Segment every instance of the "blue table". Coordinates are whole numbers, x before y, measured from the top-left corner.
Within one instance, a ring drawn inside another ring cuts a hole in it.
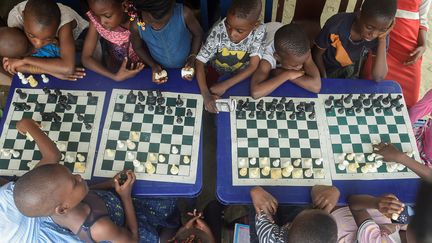
[[[151,82],[151,70],[147,68],[134,78],[121,82],[116,82],[110,79],[101,76],[89,70],[86,71],[86,77],[75,82],[59,80],[51,76],[48,84],[39,83],[38,88],[44,88],[42,87],[65,89],[76,90],[105,91],[105,103],[103,107],[101,122],[99,128],[98,143],[99,145],[111,94],[112,88],[125,89],[148,90],[156,90],[187,93],[201,93],[196,81],[189,82],[181,79],[180,70],[168,70],[169,80],[167,83],[160,85]],[[147,181],[137,181],[134,187],[133,194],[143,196],[164,196],[187,197],[195,197],[200,193],[202,186],[202,138],[201,138],[199,154],[197,175],[195,184],[189,184],[171,183]],[[29,88],[29,85],[22,85],[18,77],[14,76],[11,87],[11,91],[7,99],[5,113],[0,123],[0,134],[7,116],[7,112],[11,102],[15,88]],[[99,182],[107,179],[93,177],[91,182]],[[39,81],[41,80],[39,75],[35,75]]]
[[[218,165],[217,172],[217,195],[220,201],[225,204],[251,204],[249,192],[252,186],[232,186],[232,169],[231,164],[232,159],[231,150],[230,113],[219,113],[217,121],[217,161]],[[347,196],[354,194],[360,194],[381,195],[385,193],[394,193],[403,203],[413,203],[415,200],[419,179],[405,179],[403,180],[379,180],[363,181],[345,180],[333,181],[333,185],[337,187],[341,192],[339,203],[345,204]],[[323,79],[321,93],[324,94],[347,93],[397,93],[401,92],[401,88],[396,82],[390,81],[384,81],[377,83],[373,81],[365,80],[349,80]],[[263,187],[270,193],[282,204],[304,204],[310,202],[310,187],[289,187],[274,186],[270,187]],[[268,96],[283,97],[303,97],[314,98],[318,95],[307,91],[289,82],[288,81]],[[224,96],[228,97],[233,95],[246,96],[250,95],[250,83],[247,81],[239,84],[230,89]]]

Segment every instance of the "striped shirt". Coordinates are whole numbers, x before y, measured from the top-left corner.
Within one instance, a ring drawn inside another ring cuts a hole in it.
[[[256,229],[258,238],[260,243],[282,243],[287,242],[288,234],[288,230],[286,226],[279,226],[274,223],[272,223],[268,216],[265,213],[261,212],[261,214],[256,216]]]

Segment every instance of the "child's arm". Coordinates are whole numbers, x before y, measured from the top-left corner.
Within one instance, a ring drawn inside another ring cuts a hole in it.
[[[411,122],[413,124],[419,119],[423,118],[424,116],[428,114],[432,114],[432,89],[430,89],[423,97],[422,99],[409,109],[409,113]]]
[[[141,71],[144,67],[142,63],[131,64],[131,70],[126,67],[128,60],[125,58],[122,63],[122,64],[116,74],[111,72],[99,62],[93,58],[93,54],[98,42],[99,34],[91,21],[89,27],[86,37],[83,48],[82,57],[82,62],[85,67],[96,72],[97,73],[116,81],[122,81],[133,77]]]
[[[277,88],[288,80],[292,80],[304,75],[303,71],[283,71],[274,77],[267,79],[271,71],[271,64],[266,60],[261,60],[258,68],[252,77],[251,82],[251,96],[255,99],[257,99],[267,95],[274,91]]]
[[[417,62],[417,60],[421,58],[426,50],[427,36],[427,30],[422,28],[420,28],[418,35],[417,44],[417,48],[413,51],[410,53],[410,57],[404,62],[404,65],[411,65]]]
[[[251,76],[256,70],[258,66],[260,61],[260,57],[258,56],[252,56],[249,63],[248,67],[241,71],[237,74],[222,82],[218,83],[214,85],[210,88],[211,93],[212,93],[218,96],[222,96],[228,89]]]
[[[98,242],[101,241],[126,242],[139,242],[138,225],[132,200],[131,193],[133,185],[136,179],[135,174],[131,171],[126,171],[128,178],[123,185],[120,186],[118,181],[119,180],[115,179],[115,188],[122,202],[125,214],[125,222],[126,228],[120,227],[115,224],[108,218],[98,221],[95,226],[92,230],[92,236],[94,240]]]
[[[386,49],[386,37],[383,38],[379,37],[378,40],[378,45],[377,49],[376,56],[373,57],[372,72],[372,79],[376,81],[379,81],[384,79],[387,74],[388,70],[388,68],[386,60],[386,54],[387,56]]]
[[[74,74],[75,70],[75,46],[73,37],[72,32],[72,22],[64,25],[60,28],[59,33],[60,58],[47,58],[29,57],[25,57],[23,60],[25,64],[48,70],[51,72],[66,75],[70,75]]]
[[[306,61],[303,66],[304,71],[304,75],[294,79],[290,79],[292,83],[294,83],[299,86],[311,92],[315,93],[319,93],[321,88],[321,78],[320,73],[316,65],[313,60],[311,54],[308,59]]]
[[[255,186],[257,187],[252,188],[250,192],[250,194],[254,208],[255,208],[256,214],[260,215],[262,211],[263,212],[268,216],[270,217],[274,215],[277,211],[278,205],[278,201],[269,193],[259,186]]]
[[[348,202],[350,210],[351,211],[357,225],[358,227],[366,220],[372,218],[369,214],[366,209],[376,209],[389,218],[391,218],[394,213],[400,214],[403,210],[404,204],[399,201],[394,195],[385,195],[381,197],[377,197],[366,195],[353,195],[348,198]]]
[[[318,68],[320,74],[322,78],[327,78],[325,64],[324,65],[323,54],[325,53],[326,49],[323,49],[315,45],[313,49],[313,60]]]
[[[216,95],[212,95],[209,90],[207,85],[206,78],[205,68],[205,64],[199,60],[196,60],[196,76],[200,90],[204,100],[205,109],[209,112],[213,113],[217,113],[218,111],[216,106],[215,101],[218,97]]]
[[[157,82],[157,80],[155,80],[155,74],[161,72],[162,70],[161,66],[153,59],[149,53],[148,47],[147,46],[144,41],[140,38],[140,36],[138,28],[142,28],[137,26],[137,20],[135,20],[135,21],[131,23],[130,28],[130,39],[134,50],[141,60],[146,64],[151,67],[152,71],[152,80],[153,82]]]
[[[195,17],[192,11],[188,7],[184,6],[184,17],[186,25],[190,32],[192,36],[192,41],[190,54],[187,60],[186,61],[186,65],[184,66],[195,68],[195,62],[196,56],[198,53],[200,49],[203,38],[203,31],[198,21]]]
[[[19,121],[16,126],[17,130],[22,134],[25,135],[29,134],[33,138],[37,145],[42,155],[42,159],[40,161],[36,166],[40,166],[46,164],[53,164],[58,163],[61,158],[61,154],[57,147],[51,139],[40,129],[40,125],[35,122],[34,120],[25,118]]]
[[[431,177],[431,169],[426,166],[409,157],[404,153],[398,150],[394,145],[387,143],[381,143],[377,145],[374,145],[374,150],[376,147],[376,153],[382,155],[384,161],[395,162],[405,165],[407,167],[415,173],[421,178],[429,181]]]

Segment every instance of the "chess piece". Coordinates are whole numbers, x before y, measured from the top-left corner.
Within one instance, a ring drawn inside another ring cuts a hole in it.
[[[137,105],[137,108],[139,112],[144,112],[144,108],[145,109],[143,104],[139,102]]]
[[[15,150],[11,150],[10,152],[13,158],[18,158],[20,156],[20,152]]]
[[[305,111],[308,112],[313,112],[314,110],[315,102],[311,101],[311,102],[305,104]]]
[[[108,158],[113,158],[115,154],[113,150],[111,149],[107,149],[106,148],[105,153]]]
[[[55,93],[51,93],[49,94],[48,95],[48,103],[55,103],[57,102],[57,98],[58,98],[56,94]]]
[[[34,77],[32,76],[34,75],[30,75],[27,79],[27,80],[31,87],[33,87],[33,88],[37,86],[38,84],[38,83]]]
[[[128,139],[127,141],[126,139],[126,144],[128,149],[130,150],[134,150],[136,149],[136,145],[133,141]]]
[[[85,118],[82,114],[77,114],[77,117],[78,121],[84,121],[84,117]]]
[[[194,70],[195,72],[194,68],[190,67],[185,67],[181,69],[181,75],[183,79],[186,79],[188,77],[193,77],[194,75]]]
[[[168,75],[166,70],[163,70],[158,73],[156,73],[154,74],[154,78],[157,82],[161,82],[161,81],[168,78]]]
[[[327,106],[331,106],[333,102],[334,98],[334,96],[329,96],[328,99],[325,100],[325,105]]]
[[[151,104],[150,104],[146,107],[148,107],[148,110],[152,112],[153,110],[154,112],[154,106]]]
[[[343,102],[347,104],[351,102],[353,96],[354,95],[350,94],[349,95],[345,97],[343,101],[345,101]]]
[[[274,111],[271,111],[268,116],[268,119],[273,119],[274,117]]]
[[[262,100],[261,99],[258,103],[256,108],[259,110],[263,110],[264,108],[264,101]]]
[[[140,137],[140,136],[139,132],[135,131],[132,131],[130,135],[130,139],[133,141],[139,141]]]
[[[332,104],[330,107],[326,108],[326,112],[331,112],[333,110],[334,106]]]
[[[134,94],[132,89],[131,91],[130,89],[130,91],[127,96],[126,98],[126,102],[129,103],[135,103],[136,101],[137,95]]]
[[[40,104],[36,99],[35,104],[35,110],[37,111],[42,109],[43,108],[42,104]]]
[[[392,106],[396,107],[397,105],[398,107],[399,103],[400,99],[402,99],[402,95],[397,95],[396,98],[392,99],[391,102]]]
[[[156,112],[159,113],[163,113],[164,109],[163,108],[159,103],[156,107]]]
[[[190,158],[188,156],[184,156],[183,159],[183,163],[188,164],[190,163]]]
[[[93,96],[92,92],[87,92],[87,97],[92,97]]]
[[[278,103],[276,106],[276,110],[279,111],[279,112],[284,110],[284,106],[283,103]]]
[[[315,118],[315,112],[311,112],[308,117],[310,118],[308,119],[314,120]]]
[[[179,107],[183,106],[184,102],[183,101],[180,97],[180,95],[178,95],[176,102],[176,106]]]
[[[25,77],[23,73],[19,72],[17,72],[17,74],[19,78],[20,79],[22,84],[24,85],[28,84],[28,81]]]
[[[337,107],[343,107],[343,105],[344,95],[342,95],[340,99],[335,99],[334,101],[334,105]]]
[[[135,158],[135,154],[133,152],[129,151],[126,153],[126,156],[128,160],[132,160],[132,162]]]
[[[183,120],[181,116],[178,116],[176,120],[177,123],[180,124],[184,121]]]
[[[85,123],[85,129],[87,130],[91,130],[92,129],[92,125],[89,123]]]
[[[315,164],[319,166],[323,163],[323,159],[321,158],[319,158],[315,160]]]
[[[178,154],[179,151],[177,147],[176,146],[172,146],[171,152],[173,153],[171,154]]]
[[[192,117],[193,114],[192,113],[191,109],[187,109],[186,114],[187,117]]]
[[[138,99],[140,102],[144,102],[145,101],[145,97],[143,93],[141,92],[143,91],[138,91]]]
[[[170,173],[174,175],[177,175],[179,173],[179,169],[175,164],[173,165],[172,166],[170,170]]]
[[[165,156],[161,154],[158,156],[158,161],[162,163],[164,163],[166,160]]]
[[[72,154],[67,154],[65,157],[65,162],[71,163],[75,162],[75,156],[71,155]]]
[[[396,106],[396,111],[401,112],[403,107],[404,107],[404,104],[399,104],[401,105]]]
[[[20,89],[16,89],[16,93],[18,94],[20,99],[26,99],[27,98],[27,94],[25,93]]]
[[[78,161],[80,162],[84,162],[85,160],[85,156],[83,156],[83,155],[78,153],[77,156],[76,155]]]
[[[382,108],[380,107],[378,107],[375,109],[376,113],[380,114],[382,112]]]
[[[117,140],[117,146],[120,150],[121,149],[125,147],[125,143],[123,141],[119,140]]]
[[[343,114],[344,112],[344,108],[342,107],[337,110],[337,111],[339,114]]]
[[[255,115],[254,111],[250,111],[249,116],[249,118],[253,119],[255,116]]]
[[[156,162],[157,159],[154,153],[149,153],[148,157],[148,161],[152,163],[155,162]]]
[[[169,106],[167,106],[166,111],[168,115],[169,113],[169,115],[173,113],[173,111],[171,107]]]
[[[67,99],[68,101],[66,102],[71,103],[76,103],[77,101],[77,96],[72,95],[71,93],[67,93]]]
[[[294,104],[293,100],[289,100],[288,103],[285,104],[285,111],[294,111]]]
[[[291,120],[297,119],[296,118],[296,113],[294,112],[292,112],[289,117]]]
[[[249,110],[248,109],[250,102],[248,97],[245,102],[242,104],[244,105],[242,105],[245,110]]]
[[[41,74],[42,82],[45,83],[45,84],[49,82],[49,78],[44,74]]]

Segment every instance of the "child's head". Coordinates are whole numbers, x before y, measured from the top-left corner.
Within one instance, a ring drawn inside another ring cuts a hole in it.
[[[215,243],[213,236],[212,236],[205,232],[201,230],[196,228],[192,228],[186,229],[182,227],[178,231],[175,236],[170,242],[175,243]]]
[[[24,32],[34,47],[38,49],[42,47],[55,41],[57,34],[57,30],[59,26],[60,22],[61,15],[60,10],[57,4],[52,0],[29,0],[27,3],[23,12]]]
[[[337,239],[337,226],[335,220],[326,212],[323,210],[313,209],[311,210],[305,210],[296,216],[290,227],[288,234],[288,243],[336,243]]]
[[[116,28],[128,20],[128,16],[125,12],[128,8],[127,1],[123,0],[88,0],[88,4],[90,9],[96,17],[97,16],[100,20],[100,22],[105,29],[111,30]]]
[[[425,243],[432,242],[432,230],[431,232],[432,224],[432,183],[428,182],[422,181],[421,185],[417,193],[417,196],[415,210],[415,214],[408,227],[407,234],[407,238],[409,243]]]
[[[310,42],[306,34],[299,25],[293,24],[287,24],[276,31],[274,39],[274,43],[275,51],[274,55],[276,60],[281,64],[283,69],[290,70],[298,70],[302,69],[305,62],[310,56]]]
[[[225,23],[228,35],[231,41],[235,43],[238,43],[247,37],[260,23],[259,19],[261,11],[262,5],[261,0],[233,0],[231,5],[228,11]]]
[[[58,214],[63,214],[78,205],[88,192],[88,188],[84,179],[82,179],[80,175],[73,175],[65,166],[57,164],[47,164],[35,168],[22,176],[15,184],[13,195],[16,206],[21,213],[29,217],[33,217],[48,216]]]
[[[0,27],[0,57],[18,58],[22,58],[31,55],[32,51],[32,46],[29,42],[23,31],[17,28],[5,27]]]
[[[150,26],[156,30],[162,29],[169,21],[171,17],[173,8],[175,4],[175,0],[133,0],[133,4],[135,8],[142,20],[145,24]]]
[[[359,17],[355,23],[357,31],[360,35],[362,39],[369,41],[376,39],[380,35],[384,33],[389,29],[392,24],[394,20],[397,8],[397,0],[365,0],[362,6],[361,11]]]

